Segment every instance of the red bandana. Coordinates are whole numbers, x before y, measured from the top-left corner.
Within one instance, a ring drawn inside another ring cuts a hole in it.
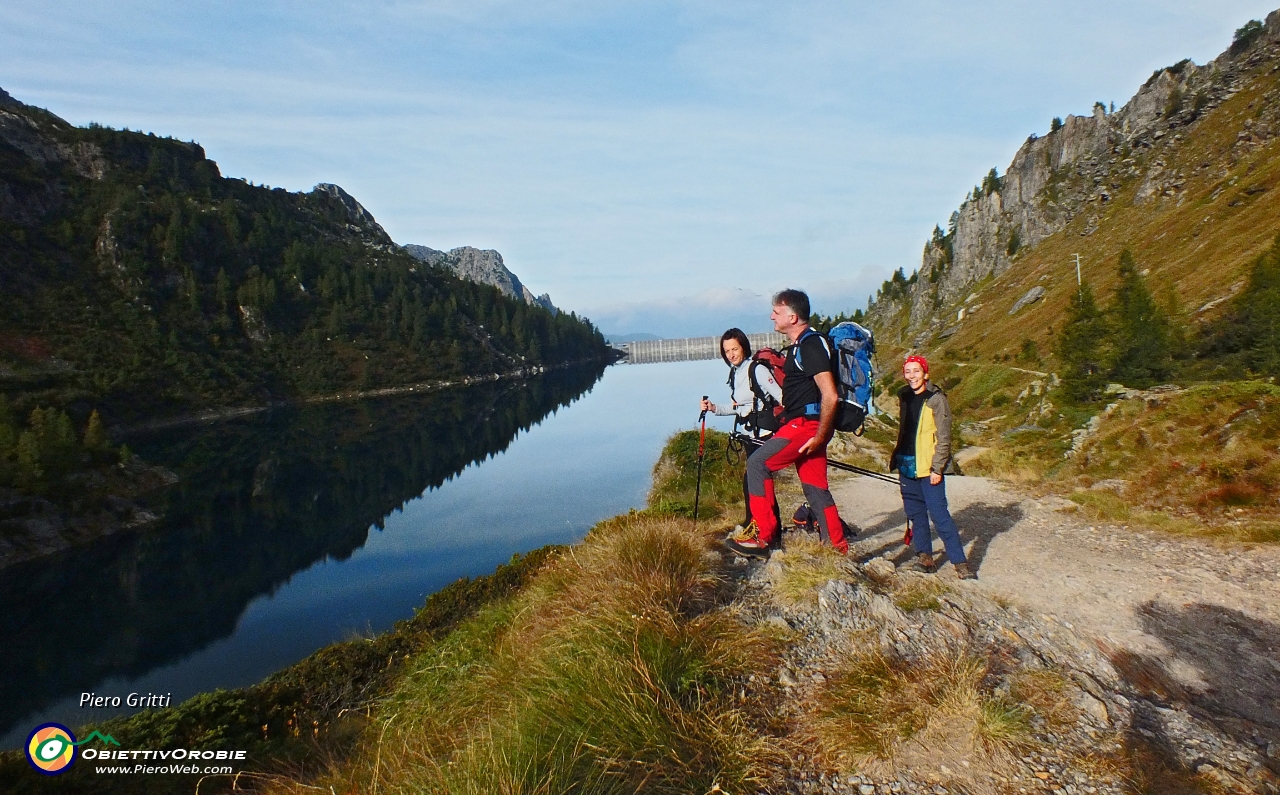
[[[928,361],[923,356],[915,355],[911,355],[906,358],[904,362],[904,366],[909,363],[915,362],[921,366],[924,373],[927,377],[929,370]]]

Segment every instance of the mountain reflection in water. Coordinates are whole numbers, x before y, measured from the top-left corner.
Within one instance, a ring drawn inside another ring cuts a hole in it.
[[[140,533],[125,533],[56,555],[18,564],[0,572],[0,720],[0,733],[24,734],[30,727],[16,723],[34,712],[101,686],[104,681],[133,679],[177,661],[235,632],[248,605],[324,559],[344,560],[366,543],[371,527],[381,528],[389,515],[477,463],[504,451],[516,436],[593,388],[603,369],[589,367],[554,372],[525,381],[485,384],[410,397],[275,410],[238,421],[176,429],[128,442],[146,460],[169,467],[182,476],[179,483],[148,506],[165,516],[159,526]],[[445,532],[466,533],[466,525],[441,528]],[[81,722],[104,716],[81,712]]]

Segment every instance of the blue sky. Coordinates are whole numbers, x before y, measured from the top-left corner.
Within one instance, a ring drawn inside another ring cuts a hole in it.
[[[1201,64],[1226,48],[1236,27],[1272,9],[1251,0],[1045,3],[1027,2],[572,2],[207,2],[0,0],[0,88],[81,125],[92,121],[200,141],[226,174],[297,191],[334,181],[358,198],[397,241],[445,249],[463,245],[498,249],[523,282],[614,332],[717,334],[727,323],[767,326],[767,294],[785,285],[809,289],[820,311],[852,310],[897,267],[916,268],[924,242],[990,167],[1004,168],[1029,132],[1045,133],[1051,117],[1087,113],[1096,99],[1122,105],[1153,70],[1189,56]]]

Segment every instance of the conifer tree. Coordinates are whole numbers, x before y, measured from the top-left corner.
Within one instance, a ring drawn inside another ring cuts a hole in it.
[[[1245,287],[1232,303],[1230,310],[1206,329],[1198,345],[1198,356],[1208,367],[1216,367],[1216,373],[1242,370],[1260,375],[1280,375],[1280,234],[1272,245],[1254,261]]]
[[[1167,378],[1172,373],[1172,364],[1169,317],[1157,304],[1138,269],[1132,252],[1126,248],[1119,257],[1120,284],[1109,309],[1112,318],[1113,340],[1113,356],[1110,369],[1112,378],[1128,386],[1145,387]]]
[[[1228,318],[1218,343],[1219,347],[1243,352],[1245,366],[1256,373],[1267,375],[1280,375],[1280,234],[1273,245],[1254,262],[1246,287],[1234,303],[1234,311]]]
[[[28,488],[33,488],[44,478],[44,472],[41,464],[40,445],[36,434],[32,431],[24,431],[19,437],[17,444],[17,463],[19,472],[20,484]]]
[[[231,288],[230,280],[224,268],[220,268],[216,276],[215,291],[215,298],[222,312],[226,314],[230,300]]]
[[[17,431],[13,426],[13,418],[6,398],[0,394],[0,458],[4,458],[17,442]]]
[[[95,408],[89,417],[84,435],[83,446],[90,451],[94,451],[102,449],[107,446],[107,439],[103,425],[98,411]]]
[[[993,167],[983,180],[982,187],[983,193],[988,196],[994,193],[1001,192],[1003,187],[1003,179],[998,174],[997,169]]]
[[[1101,391],[1106,381],[1105,362],[1109,332],[1107,320],[1097,305],[1090,287],[1086,282],[1076,294],[1068,310],[1066,321],[1057,341],[1057,354],[1062,363],[1063,388],[1069,399],[1076,401],[1086,401],[1094,399]]]

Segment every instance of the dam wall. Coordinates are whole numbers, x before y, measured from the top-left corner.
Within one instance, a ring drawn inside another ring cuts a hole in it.
[[[715,359],[720,358],[719,343],[720,337],[710,337],[633,341],[615,346],[625,353],[627,363],[634,364]],[[763,347],[779,349],[789,344],[789,340],[784,335],[775,332],[747,334],[753,351]]]

